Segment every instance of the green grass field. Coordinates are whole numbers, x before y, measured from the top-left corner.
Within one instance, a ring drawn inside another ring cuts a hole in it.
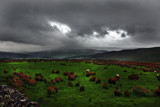
[[[55,62],[18,62],[0,63],[0,84],[7,84],[6,79],[8,75],[12,75],[15,72],[22,72],[28,75],[31,75],[34,79],[36,73],[41,73],[44,77],[45,79],[50,80],[60,76],[62,77],[63,81],[55,84],[54,86],[58,86],[59,92],[55,94],[48,96],[47,93],[47,89],[50,85],[42,81],[42,82],[38,81],[36,85],[34,86],[25,85],[25,89],[24,94],[28,96],[33,101],[35,101],[39,103],[41,107],[112,107],[117,106],[121,107],[122,106],[126,107],[130,106],[139,107],[159,107],[160,105],[160,97],[156,96],[152,94],[144,97],[139,97],[135,95],[132,93],[133,87],[137,86],[141,86],[147,89],[149,89],[153,91],[157,89],[160,85],[160,81],[157,80],[156,75],[154,72],[144,72],[140,69],[135,70],[135,69],[125,67],[121,67],[116,65],[96,65],[92,63],[88,63],[82,62],[76,63],[69,61],[64,62],[62,61],[59,61]],[[85,87],[85,91],[81,92],[79,87],[74,87],[76,86],[70,87],[68,85],[68,77],[63,75],[63,73],[67,71],[72,72],[79,76],[72,82],[74,84],[80,81],[80,86],[84,86]],[[90,69],[91,72],[96,72],[96,78],[101,78],[102,81],[99,85],[94,82],[89,81],[90,77],[86,77],[86,69]],[[115,77],[116,73],[120,75],[120,80],[115,84],[109,84],[107,79]],[[135,81],[131,80],[128,79],[128,75],[132,74],[133,73],[140,75],[140,79]],[[114,91],[117,86],[123,94],[122,96],[118,97],[114,95]],[[131,97],[125,97],[123,92],[127,89],[131,92]],[[108,89],[101,88],[104,82],[106,82],[108,86]],[[52,71],[53,70],[60,70],[60,74],[55,74],[51,73]],[[8,71],[8,73],[4,73],[4,70]],[[128,72],[124,72],[124,70],[128,70]],[[14,71],[13,67],[17,69]],[[63,63],[66,65],[61,65]]]

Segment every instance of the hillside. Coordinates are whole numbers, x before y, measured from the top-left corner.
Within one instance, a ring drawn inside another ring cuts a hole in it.
[[[160,47],[156,47],[154,48],[145,48],[135,49],[116,51],[106,51],[102,50],[84,49],[65,50],[47,51],[36,52],[28,53],[14,53],[4,52],[0,52],[0,59],[8,59],[25,58],[45,58],[62,59],[99,59],[114,60],[131,61],[148,62],[160,62]]]
[[[149,62],[160,62],[160,47],[157,47],[153,48],[142,48],[138,49],[126,50],[116,51],[106,52],[90,55],[86,56],[82,56],[72,57],[73,58],[78,59],[76,58],[93,59],[100,59],[115,60],[133,61]]]
[[[63,59],[67,57],[71,57],[85,55],[89,55],[103,52],[107,52],[102,50],[98,51],[100,50],[88,49],[72,49],[74,50],[70,49],[60,49],[62,50],[47,51],[34,52],[26,53],[20,53],[4,52],[0,52],[0,59],[10,59],[25,58],[48,58],[59,59]]]

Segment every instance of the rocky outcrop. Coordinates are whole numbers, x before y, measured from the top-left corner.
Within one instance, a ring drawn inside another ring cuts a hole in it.
[[[18,90],[10,88],[6,85],[0,85],[0,107],[39,107],[38,103],[30,101],[26,96],[18,91]]]

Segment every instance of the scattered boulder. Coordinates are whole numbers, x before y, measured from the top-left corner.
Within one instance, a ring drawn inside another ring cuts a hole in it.
[[[86,71],[87,73],[90,72],[90,69],[87,69]]]
[[[0,85],[0,100],[1,106],[10,107],[40,107],[38,104],[38,103],[30,101],[26,96],[18,91],[19,90],[12,89],[5,85]]]
[[[116,74],[116,75],[117,80],[121,79],[120,78],[119,74]]]
[[[157,76],[157,78],[160,82],[160,75],[158,73]]]

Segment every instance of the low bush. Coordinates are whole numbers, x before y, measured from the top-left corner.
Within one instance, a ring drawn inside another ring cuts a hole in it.
[[[143,87],[142,87],[136,86],[138,87],[134,87],[133,90],[133,94],[140,97],[147,96],[151,93],[151,91],[147,89],[146,89]]]

